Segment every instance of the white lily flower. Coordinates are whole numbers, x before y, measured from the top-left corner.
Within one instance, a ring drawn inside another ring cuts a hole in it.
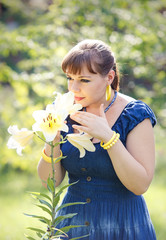
[[[95,147],[91,141],[89,140],[93,137],[91,136],[86,133],[77,133],[75,134],[67,134],[67,140],[80,151],[80,158],[84,157],[85,155],[85,149],[91,152],[94,152],[95,151]]]
[[[54,94],[56,93],[57,95],[54,102],[54,107],[56,111],[57,111],[64,109],[69,112],[67,113],[70,114],[77,112],[75,111],[77,111],[82,109],[82,105],[80,104],[74,104],[74,93],[70,91],[66,93],[62,95],[63,94],[54,92]]]
[[[8,131],[12,136],[9,139],[7,143],[7,147],[10,149],[16,149],[18,155],[22,155],[22,151],[31,141],[34,135],[34,131],[30,130],[25,129],[27,128],[22,128],[20,131],[17,126],[18,125],[12,125],[14,126],[9,126]]]
[[[53,141],[56,136],[58,131],[61,131],[68,132],[68,127],[64,122],[67,116],[68,116],[68,112],[64,110],[55,111],[54,107],[52,104],[48,104],[50,105],[47,105],[46,110],[40,110],[34,111],[32,115],[34,118],[36,122],[32,127],[33,131],[39,131],[43,132],[43,134],[47,142],[49,142]]]

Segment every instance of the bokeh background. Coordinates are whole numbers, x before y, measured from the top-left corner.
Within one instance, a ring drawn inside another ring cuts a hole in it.
[[[154,179],[149,189],[145,195],[151,217],[155,227],[158,240],[166,240],[166,117],[166,46],[165,42],[166,36],[166,4],[165,0],[93,0],[82,1],[71,0],[0,0],[0,240],[25,240],[24,233],[28,233],[27,226],[36,226],[36,221],[23,215],[23,212],[36,212],[34,204],[27,191],[38,191],[43,190],[36,170],[43,143],[35,139],[33,143],[25,149],[23,156],[19,157],[14,150],[8,150],[6,144],[9,137],[7,126],[17,124],[19,128],[25,127],[30,129],[34,122],[32,115],[34,110],[45,108],[46,104],[51,103],[55,97],[51,94],[55,91],[65,92],[67,87],[65,77],[61,69],[61,61],[67,51],[79,41],[89,37],[102,40],[109,44],[115,53],[121,75],[121,92],[146,102],[155,112],[158,122],[155,128],[156,148],[156,170]]]

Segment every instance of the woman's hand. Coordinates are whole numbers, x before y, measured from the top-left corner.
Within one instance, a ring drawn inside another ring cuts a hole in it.
[[[78,125],[72,125],[74,129],[80,130],[87,133],[93,137],[99,139],[104,142],[108,142],[111,137],[113,133],[109,125],[104,112],[103,104],[101,104],[100,109],[100,116],[98,116],[94,114],[86,112],[76,112],[76,113],[71,115],[70,117],[75,121],[81,124],[80,126]]]

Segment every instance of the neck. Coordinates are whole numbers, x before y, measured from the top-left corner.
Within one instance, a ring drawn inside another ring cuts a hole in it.
[[[110,100],[108,101],[105,100],[105,97],[104,100],[103,100],[98,103],[85,107],[84,106],[84,110],[94,114],[99,115],[100,112],[100,108],[101,104],[105,103],[104,104],[104,110],[108,111],[108,110],[115,100],[116,96],[115,97],[115,93],[113,90],[111,96],[112,96]]]
[[[84,111],[86,111],[92,113],[96,115],[100,115],[100,106],[101,104],[93,106],[92,105],[85,107],[84,106]]]

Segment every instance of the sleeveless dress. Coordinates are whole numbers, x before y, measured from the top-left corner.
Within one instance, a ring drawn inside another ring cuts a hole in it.
[[[79,158],[79,150],[72,145],[68,141],[60,147],[64,156],[68,156],[62,160],[63,167],[67,170],[69,177],[69,183],[77,182],[77,183],[69,187],[62,203],[77,202],[87,202],[83,205],[75,205],[64,208],[59,211],[58,215],[64,215],[70,213],[77,213],[77,215],[70,219],[66,219],[59,224],[58,228],[70,225],[83,225],[82,227],[70,229],[68,233],[69,238],[63,238],[68,239],[89,235],[86,237],[77,239],[92,240],[155,240],[156,236],[148,211],[145,201],[142,195],[138,196],[130,191],[121,183],[116,174],[107,151],[102,148],[99,143],[95,143],[96,152],[87,152],[83,158]],[[156,125],[156,119],[154,114],[148,105],[139,100],[137,101],[133,101],[127,104],[112,128],[115,131],[120,134],[120,140],[126,147],[126,139],[129,132],[136,126],[146,118],[150,119],[152,126]],[[69,121],[69,133],[72,133],[72,127]],[[63,133],[64,137],[67,133]]]

